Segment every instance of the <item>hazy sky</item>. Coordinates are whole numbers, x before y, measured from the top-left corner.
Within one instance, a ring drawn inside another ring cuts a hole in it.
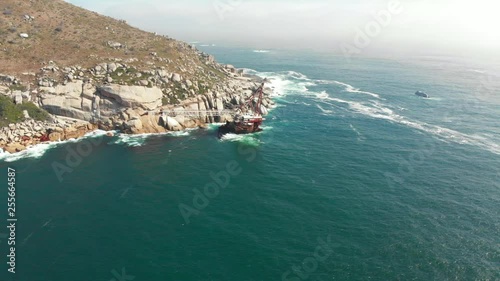
[[[66,0],[71,3],[106,15],[125,20],[134,26],[167,35],[180,40],[229,45],[243,45],[261,49],[270,48],[311,48],[325,51],[366,53],[389,52],[413,52],[419,54],[432,54],[448,52],[458,54],[488,54],[500,57],[500,18],[499,14],[500,2],[495,0],[477,0],[473,1],[457,0],[297,0],[182,0],[178,1],[162,0]],[[375,14],[385,15],[375,24]]]

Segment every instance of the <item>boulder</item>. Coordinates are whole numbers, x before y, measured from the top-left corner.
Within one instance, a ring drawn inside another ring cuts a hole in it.
[[[10,153],[15,153],[23,150],[27,148],[25,146],[18,143],[10,143],[5,146],[5,151],[9,152]]]
[[[165,121],[166,126],[169,131],[179,131],[183,129],[181,125],[174,118],[167,116],[166,119],[166,123]]]
[[[216,97],[216,109],[219,110],[223,110],[224,108],[224,107],[223,103],[222,98],[218,97],[217,99]]]
[[[184,124],[186,121],[186,119],[184,115],[178,115],[173,118],[180,124],[178,125],[185,126]]]
[[[114,100],[121,105],[125,107],[139,107],[143,108],[147,110],[153,110],[162,105],[162,91],[158,87],[154,87],[150,88],[138,86],[128,86],[113,84],[102,86],[97,88],[99,92],[100,92],[102,96],[107,97]]]
[[[179,74],[175,73],[174,73],[172,77],[172,80],[176,82],[180,82],[181,80],[181,76]]]
[[[157,69],[157,75],[163,78],[167,77],[168,73],[167,71],[163,69],[159,69],[158,71]]]
[[[59,141],[63,139],[63,134],[59,132],[53,132],[49,134],[49,140],[52,141]]]
[[[108,63],[107,66],[107,72],[109,73],[113,73],[118,67],[119,66],[115,63]]]
[[[96,89],[94,85],[90,83],[84,83],[83,86],[82,93],[82,97],[89,99],[93,99],[96,92]]]
[[[15,104],[22,104],[23,101],[22,94],[20,91],[15,91],[14,94],[14,100]]]
[[[79,80],[65,84],[67,85],[59,85],[55,87],[39,87],[42,92],[40,102],[42,107],[51,113],[58,115],[65,116],[82,120],[91,120],[92,117],[90,112],[84,111],[82,107],[82,90],[83,82]]]
[[[240,105],[240,96],[238,95],[236,95],[232,98],[231,103],[235,105]]]
[[[115,48],[115,49],[120,48],[124,47],[122,46],[124,45],[118,42],[110,41],[108,41],[107,44],[110,48]]]
[[[1,85],[0,86],[0,93],[5,94],[7,94],[9,91],[10,93],[10,91],[9,87]]]
[[[132,131],[137,130],[142,130],[143,126],[142,121],[139,119],[133,119],[135,120],[130,120],[126,123],[128,127],[130,127]]]

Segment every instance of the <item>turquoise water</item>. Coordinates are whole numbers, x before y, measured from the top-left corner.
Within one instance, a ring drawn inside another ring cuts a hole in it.
[[[358,59],[347,61],[342,57],[304,52],[271,51],[266,53],[243,49],[205,48],[220,61],[248,68],[250,72],[270,77],[278,95],[274,98],[278,105],[267,118],[263,132],[247,136],[229,136],[221,141],[216,138],[216,127],[174,135],[124,136],[113,137],[91,136],[82,141],[65,143],[32,150],[22,157],[2,156],[1,169],[11,166],[17,168],[17,261],[15,278],[2,265],[1,280],[73,280],[345,280],[500,280],[500,140],[497,65],[466,64],[447,58],[423,58],[401,61],[396,60]],[[56,162],[71,169],[57,176],[53,168]],[[412,94],[423,89],[432,99],[421,99]],[[86,152],[81,159],[66,158],[77,150]],[[0,245],[2,256],[7,252],[5,239]],[[5,192],[0,195],[0,202],[7,202]],[[2,217],[6,217],[6,208],[0,208]]]

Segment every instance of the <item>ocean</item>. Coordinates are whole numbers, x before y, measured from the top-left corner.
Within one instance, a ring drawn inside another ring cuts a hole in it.
[[[7,167],[16,169],[16,274],[8,273],[7,190],[0,193],[1,213],[5,225],[0,232],[2,264],[0,280],[36,281],[231,280],[500,280],[500,139],[499,64],[466,61],[458,58],[432,56],[401,59],[351,58],[307,51],[260,50],[208,46],[199,48],[216,56],[218,61],[245,68],[245,72],[269,78],[268,86],[274,87],[276,105],[267,117],[263,132],[243,136],[229,135],[220,140],[216,136],[217,125],[173,134],[106,137],[101,131],[80,140],[39,146],[17,155],[0,154],[2,178],[7,184]],[[413,95],[419,89],[431,97],[424,99]]]

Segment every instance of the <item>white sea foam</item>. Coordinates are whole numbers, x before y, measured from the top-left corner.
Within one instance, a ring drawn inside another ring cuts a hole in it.
[[[330,98],[327,92],[326,91],[322,91],[322,92],[316,94],[316,98],[321,99],[323,100],[328,99]]]
[[[108,132],[101,130],[95,130],[97,131],[90,132],[86,134],[82,137],[77,139],[70,139],[62,141],[51,142],[47,142],[34,145],[29,147],[25,150],[15,153],[11,153],[4,151],[0,148],[0,160],[7,162],[13,162],[22,159],[29,158],[36,159],[40,158],[49,150],[63,144],[71,143],[75,143],[81,141],[85,139],[94,138],[100,137],[106,134]]]
[[[377,94],[370,92],[366,91],[362,91],[359,89],[349,84],[337,81],[332,81],[333,83],[344,86],[345,88],[344,90],[347,92],[352,93],[356,93],[369,95],[373,97],[381,99],[379,98],[381,97]]]
[[[425,98],[425,100],[430,100],[441,101],[442,99],[443,98],[432,97],[428,97],[430,98]]]
[[[151,133],[131,135],[129,134],[118,134],[116,140],[111,144],[116,144],[125,145],[129,147],[138,147],[143,146],[148,138],[152,136],[164,136],[166,135],[174,137],[184,137],[190,135],[191,131],[198,130],[198,128],[191,128],[180,131],[161,133]]]
[[[333,110],[329,110],[325,109],[318,104],[316,104],[317,108],[319,108],[322,112],[326,114],[330,114],[333,113]]]
[[[357,140],[360,141],[364,141],[365,139],[363,135],[351,124],[349,124],[350,128],[357,134]]]
[[[253,136],[256,134],[236,134],[228,133],[230,134],[226,134],[221,137],[220,141],[225,142],[237,142],[252,146],[256,146],[260,145],[260,141]]]
[[[443,141],[450,141],[461,144],[468,144],[477,146],[500,155],[500,146],[494,141],[486,137],[475,135],[469,135],[454,130],[409,119],[396,113],[387,106],[375,100],[363,103],[359,102],[344,100],[330,96],[325,91],[317,93],[308,90],[307,86],[313,86],[317,83],[324,84],[335,84],[343,86],[345,92],[363,94],[382,100],[385,100],[375,93],[367,91],[363,91],[349,84],[340,81],[318,80],[312,80],[300,73],[292,71],[275,73],[271,72],[263,73],[256,72],[257,75],[270,78],[271,84],[278,96],[285,96],[289,94],[297,94],[305,96],[310,96],[332,106],[338,107],[337,105],[328,103],[326,101],[345,104],[354,112],[375,118],[386,120],[390,122],[397,123],[431,134]],[[324,110],[323,114],[334,114],[326,112],[329,110],[322,107],[317,107]],[[439,98],[434,98],[434,100],[439,100]]]
[[[257,75],[268,78],[268,84],[274,91],[273,96],[278,97],[289,95],[297,94],[302,95],[306,94],[310,94],[307,87],[317,85],[314,83],[304,75],[297,72],[289,71],[287,72],[283,72],[275,73],[271,72],[257,73],[255,74]]]
[[[114,142],[111,143],[116,144],[124,145],[130,147],[138,147],[144,145],[145,141],[149,137],[154,134],[143,134],[135,135],[123,134],[119,134]]]
[[[45,154],[45,152],[52,148],[56,147],[56,143],[44,143],[33,146],[27,148],[27,149],[20,152],[14,153],[12,154],[8,152],[4,151],[0,149],[0,160],[7,162],[13,162],[21,159],[28,158],[39,158]]]
[[[253,52],[258,53],[268,53],[271,51],[267,50],[253,50]]]
[[[287,71],[286,74],[295,79],[309,81],[313,81],[310,79],[305,75],[301,73],[294,71]]]
[[[171,136],[178,137],[189,136],[190,134],[191,133],[187,130],[182,130],[184,131],[170,132],[166,133],[166,134]]]
[[[343,82],[332,80],[316,80],[317,83],[324,84],[336,84],[344,87],[344,90],[345,92],[362,94],[368,95],[374,97],[378,99],[383,99],[378,94],[371,92],[367,91],[363,91],[349,84]]]
[[[253,74],[268,78],[270,87],[274,88],[274,96],[285,96],[289,94],[303,94],[301,95],[316,94],[309,91],[308,86],[316,86],[317,83],[324,84],[335,84],[343,86],[345,92],[368,95],[378,99],[382,99],[378,94],[368,91],[364,91],[349,84],[343,82],[332,80],[334,81],[326,80],[312,80],[305,75],[296,71],[274,72],[258,72],[249,69],[245,69],[245,73]],[[322,91],[321,95],[324,95]]]
[[[361,114],[374,118],[381,119],[407,126],[414,129],[428,133],[443,141],[449,141],[460,144],[468,144],[480,147],[496,154],[500,154],[500,145],[494,141],[484,136],[477,135],[475,134],[471,135],[447,128],[418,121],[409,119],[396,113],[385,105],[377,101],[374,101],[370,103],[364,103],[339,99],[337,98],[330,97],[326,99],[334,102],[347,104],[350,109],[355,112]]]

